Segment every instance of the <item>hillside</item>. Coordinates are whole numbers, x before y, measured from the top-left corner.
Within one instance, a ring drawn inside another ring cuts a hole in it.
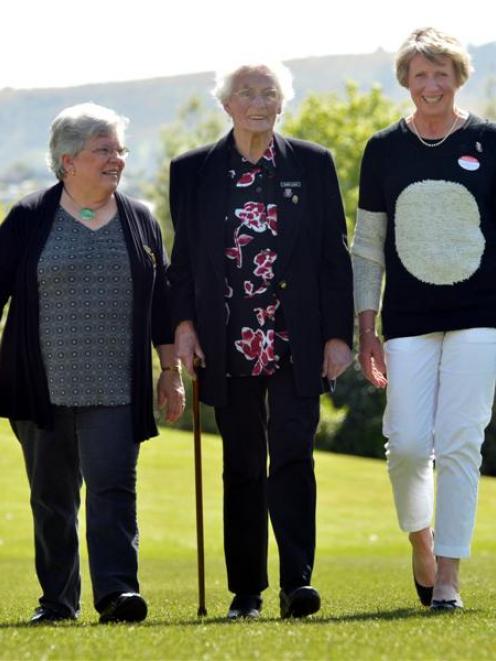
[[[179,108],[194,95],[202,99],[209,108],[216,108],[209,92],[213,81],[212,71],[194,74],[126,82],[87,85],[78,87],[24,90],[0,89],[0,134],[3,138],[0,153],[0,182],[11,178],[21,162],[37,174],[47,172],[44,163],[49,123],[63,107],[89,100],[109,106],[131,118],[128,142],[132,152],[128,170],[149,179],[155,171],[160,127],[173,120]],[[289,108],[294,111],[303,98],[311,92],[340,91],[347,80],[355,80],[364,88],[368,88],[374,83],[379,83],[387,95],[396,100],[408,99],[408,93],[398,86],[393,76],[393,55],[382,50],[370,54],[325,56],[294,60],[287,62],[294,74],[296,96]],[[496,81],[496,42],[471,49],[476,72],[460,95],[464,104],[476,111],[482,109],[490,85]]]

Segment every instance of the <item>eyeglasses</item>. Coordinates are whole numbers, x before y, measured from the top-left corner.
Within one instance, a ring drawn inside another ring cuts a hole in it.
[[[98,157],[107,160],[115,156],[124,160],[126,160],[129,154],[129,149],[126,147],[117,148],[105,147],[100,147],[91,150],[91,153],[96,155]]]
[[[276,89],[267,89],[258,94],[257,95],[256,91],[250,88],[244,88],[233,93],[241,102],[246,103],[252,103],[258,96],[262,99],[264,103],[269,104],[273,104],[279,101],[280,97],[279,91]]]

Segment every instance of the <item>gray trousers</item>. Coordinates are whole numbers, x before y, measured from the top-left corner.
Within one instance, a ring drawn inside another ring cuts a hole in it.
[[[101,407],[55,407],[54,408],[54,429],[42,430],[30,421],[11,421],[12,427],[22,446],[31,492],[31,505],[34,522],[36,572],[43,592],[39,603],[63,614],[75,615],[80,609],[80,576],[77,527],[80,502],[80,490],[83,478],[86,486],[86,512],[87,544],[95,607],[100,610],[106,597],[114,593],[138,592],[138,532],[136,512],[136,468],[139,446],[132,438],[131,406]]]

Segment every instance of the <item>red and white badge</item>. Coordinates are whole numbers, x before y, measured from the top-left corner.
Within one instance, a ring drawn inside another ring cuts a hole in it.
[[[468,155],[463,155],[458,159],[458,163],[460,167],[468,171],[477,171],[480,167],[480,163],[478,159],[472,156]]]

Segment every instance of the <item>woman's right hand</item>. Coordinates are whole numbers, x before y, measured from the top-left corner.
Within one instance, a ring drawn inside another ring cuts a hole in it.
[[[359,360],[363,374],[375,387],[383,389],[387,386],[387,374],[383,348],[382,344],[378,336],[373,332],[360,334],[359,355]]]
[[[179,358],[187,371],[193,379],[196,378],[195,361],[195,357],[201,361],[201,366],[205,368],[205,356],[199,342],[193,323],[190,321],[182,321],[177,327],[175,333],[175,351],[177,358]]]

